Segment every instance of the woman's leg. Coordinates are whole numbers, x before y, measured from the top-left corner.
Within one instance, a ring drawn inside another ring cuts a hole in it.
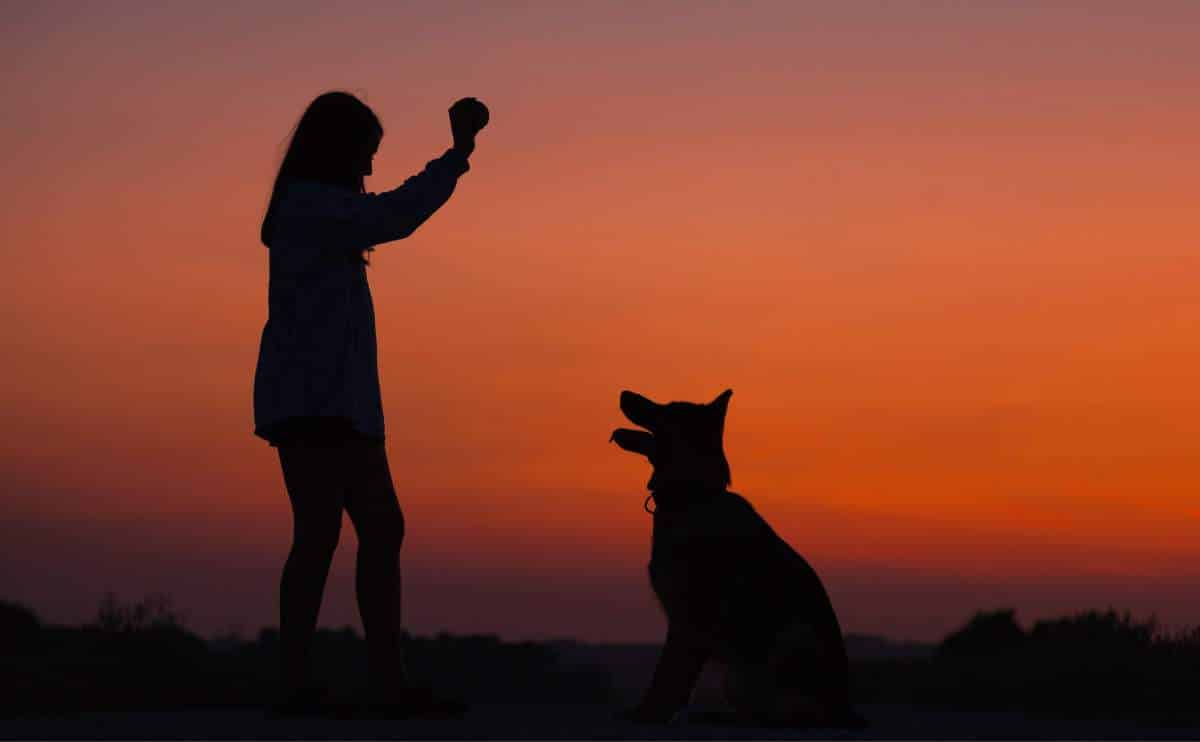
[[[399,557],[405,525],[390,473],[384,444],[380,442],[356,442],[350,445],[354,452],[355,474],[346,496],[345,505],[357,533],[356,595],[368,647],[369,682],[373,693],[381,701],[396,701],[408,683],[401,645],[401,584]]]
[[[280,587],[280,637],[283,685],[291,693],[312,687],[310,654],[323,592],[332,558],[338,543],[345,491],[342,452],[336,447],[305,444],[279,446],[279,455],[293,515],[293,543],[283,571]]]

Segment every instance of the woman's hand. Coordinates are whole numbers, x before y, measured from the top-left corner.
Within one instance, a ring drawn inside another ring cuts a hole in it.
[[[449,108],[449,116],[455,149],[468,156],[474,151],[476,134],[487,125],[490,117],[489,110],[482,102],[471,96],[457,101]]]

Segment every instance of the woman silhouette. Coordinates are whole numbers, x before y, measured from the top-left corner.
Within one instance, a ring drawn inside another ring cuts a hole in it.
[[[486,106],[471,97],[460,100],[449,109],[453,146],[398,188],[379,194],[365,193],[364,177],[372,173],[372,161],[384,130],[370,108],[349,93],[329,91],[313,100],[298,122],[277,175],[261,230],[261,240],[269,249],[269,314],[263,331],[254,382],[255,434],[277,448],[294,521],[293,541],[280,584],[280,632],[283,696],[277,709],[283,713],[318,713],[328,707],[325,695],[311,678],[310,651],[327,574],[339,537],[343,508],[349,515],[358,537],[356,597],[369,651],[369,707],[393,715],[454,714],[462,705],[440,700],[409,684],[402,657],[399,555],[405,523],[389,471],[385,447],[373,307],[365,269],[375,245],[407,237],[450,198],[489,115]]]

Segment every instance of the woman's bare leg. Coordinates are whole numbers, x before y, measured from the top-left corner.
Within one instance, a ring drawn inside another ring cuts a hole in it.
[[[339,539],[344,493],[341,453],[337,448],[298,444],[278,447],[279,455],[293,515],[293,543],[283,570],[280,586],[280,640],[282,683],[289,693],[311,688],[311,649],[328,572]]]
[[[408,681],[401,644],[401,583],[399,555],[404,535],[404,520],[394,488],[383,443],[357,442],[353,444],[356,475],[348,491],[345,503],[358,537],[358,549],[356,569],[356,594],[367,643],[369,678],[372,694],[382,701],[396,701],[407,686]]]

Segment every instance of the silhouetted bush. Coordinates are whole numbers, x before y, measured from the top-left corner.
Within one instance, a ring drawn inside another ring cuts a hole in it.
[[[1036,622],[1029,632],[1022,631],[1012,610],[976,614],[963,628],[948,635],[933,658],[856,662],[853,671],[857,699],[912,703],[976,710],[1015,710],[1060,716],[1153,718],[1156,722],[1200,720],[1193,689],[1200,687],[1200,628],[1187,629],[1169,637],[1160,632],[1155,620],[1139,621],[1111,610]]]
[[[182,628],[183,622],[182,615],[172,609],[171,597],[153,593],[137,603],[126,604],[119,601],[113,593],[106,593],[102,601],[93,625],[102,631],[112,633],[132,633],[167,627]]]
[[[1011,609],[978,614],[933,649],[857,639],[854,646],[876,646],[876,659],[856,658],[852,664],[853,694],[857,703],[888,702],[983,710],[1017,709],[1035,713],[1081,717],[1150,717],[1155,721],[1199,721],[1194,696],[1200,685],[1200,626],[1165,634],[1153,620],[1139,621],[1111,610],[1037,622],[1029,632],[1022,631]],[[272,701],[278,682],[279,632],[269,626],[247,641],[232,635],[208,641],[188,631],[166,597],[154,596],[130,605],[108,596],[93,622],[81,627],[47,626],[22,605],[0,602],[0,625],[10,648],[0,666],[0,710],[5,714],[60,714],[88,710],[135,710],[262,705]],[[643,690],[658,651],[653,645],[624,647],[646,661],[614,658],[615,649],[574,643],[505,642],[492,635],[439,636],[406,638],[407,663],[414,680],[477,702],[521,702],[615,703],[621,693]],[[313,649],[314,671],[335,694],[351,700],[362,691],[366,678],[366,642],[351,628],[318,630]]]
[[[110,595],[104,599],[94,621],[80,627],[43,627],[28,609],[12,603],[0,603],[0,619],[38,651],[7,655],[0,667],[0,710],[4,715],[65,713],[74,711],[172,709],[188,707],[263,705],[273,701],[278,683],[279,651],[278,630],[266,627],[251,641],[228,635],[209,642],[187,630],[166,596],[153,596],[129,605]],[[576,702],[606,702],[611,694],[611,680],[601,668],[561,666],[554,649],[535,643],[506,643],[493,636],[456,637],[444,634],[431,638],[409,637],[406,642],[407,664],[415,681],[471,699],[494,701],[539,699]],[[318,630],[313,645],[314,670],[334,694],[351,701],[361,693],[366,677],[366,642],[351,628]]]
[[[1020,648],[1026,641],[1026,635],[1016,622],[1014,609],[990,612],[980,612],[975,614],[963,628],[947,636],[938,647],[938,655],[943,656],[986,656],[1000,654]]]
[[[41,624],[37,617],[30,609],[15,603],[0,600],[0,653],[6,655],[31,651],[36,649],[40,638]]]
[[[1157,622],[1152,618],[1144,623],[1137,622],[1127,613],[1119,615],[1110,609],[1103,613],[1093,611],[1066,618],[1038,621],[1029,635],[1034,644],[1046,650],[1065,652],[1105,652],[1142,651],[1150,647],[1158,634]]]

